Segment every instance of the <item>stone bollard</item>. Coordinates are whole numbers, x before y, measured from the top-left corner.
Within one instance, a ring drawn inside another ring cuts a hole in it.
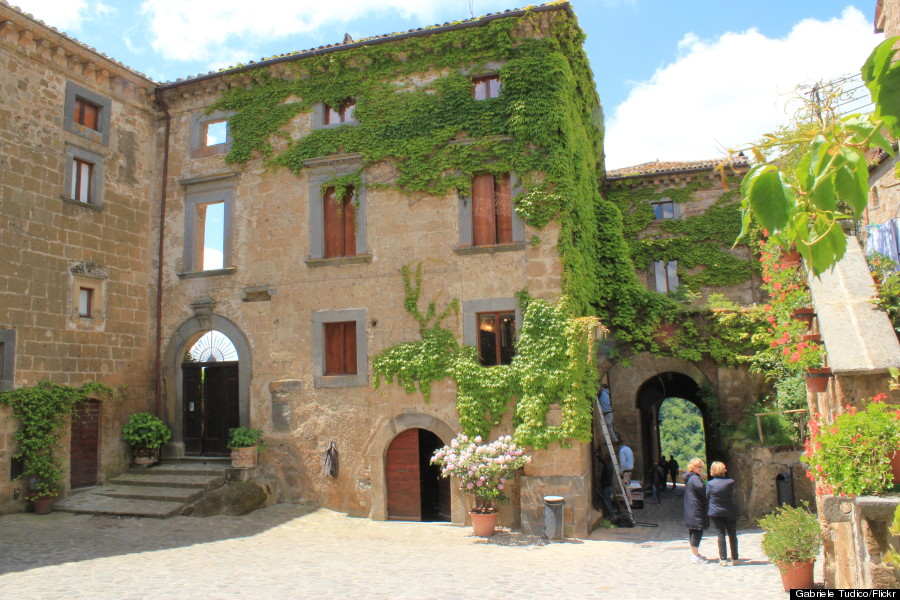
[[[542,538],[549,540],[563,540],[564,525],[563,520],[565,499],[561,496],[544,496],[543,531]]]

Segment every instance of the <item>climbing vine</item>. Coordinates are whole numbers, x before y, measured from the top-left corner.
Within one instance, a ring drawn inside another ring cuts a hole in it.
[[[598,321],[594,317],[575,318],[565,298],[555,305],[543,300],[530,298],[525,292],[518,295],[523,314],[523,322],[515,343],[515,354],[510,364],[486,367],[479,364],[476,347],[460,346],[450,330],[442,326],[443,319],[459,309],[455,298],[438,314],[435,302],[430,302],[424,312],[419,308],[422,285],[422,264],[413,271],[407,265],[402,271],[405,288],[405,309],[421,326],[421,339],[396,345],[385,350],[373,359],[374,385],[378,390],[383,382],[397,382],[408,393],[421,392],[426,401],[430,401],[430,383],[449,377],[453,379],[457,388],[457,408],[463,432],[470,436],[488,436],[492,427],[497,426],[511,405],[515,407],[513,419],[517,443],[542,448],[553,442],[567,443],[571,440],[587,441],[591,439],[592,401],[597,389],[597,372],[593,358],[593,333]],[[561,413],[560,423],[552,426],[546,421],[552,403],[558,403]]]

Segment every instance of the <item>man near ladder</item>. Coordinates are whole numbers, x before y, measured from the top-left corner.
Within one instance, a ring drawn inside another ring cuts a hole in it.
[[[626,442],[620,438],[618,441],[619,448],[618,453],[618,459],[623,488],[626,494],[629,493],[629,485],[631,481],[634,462],[634,457],[633,452]]]
[[[602,384],[600,392],[598,393],[597,400],[602,417],[606,423],[611,442],[619,442],[615,431],[613,421],[613,413],[608,383]]]

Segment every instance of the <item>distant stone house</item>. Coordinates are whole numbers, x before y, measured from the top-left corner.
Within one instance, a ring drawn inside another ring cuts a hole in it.
[[[717,258],[673,259],[652,249],[654,239],[676,239],[664,221],[687,221],[729,201],[711,162],[650,165],[609,175],[610,188],[640,190],[634,214],[650,220],[623,239],[620,212],[599,194],[603,174],[600,108],[575,16],[565,2],[319,48],[160,85],[1,3],[0,40],[4,48],[0,132],[5,142],[0,187],[0,295],[0,380],[6,388],[45,379],[75,384],[92,379],[128,387],[128,401],[99,405],[92,481],[67,480],[65,489],[104,481],[128,463],[119,432],[126,415],[143,409],[160,414],[173,430],[168,458],[227,455],[227,429],[241,425],[262,429],[269,445],[262,458],[262,474],[278,482],[284,501],[309,502],[376,519],[465,519],[465,496],[429,472],[428,456],[462,430],[454,380],[434,381],[429,402],[388,382],[375,389],[374,359],[390,348],[419,338],[426,327],[407,311],[413,288],[422,311],[431,299],[456,339],[473,348],[483,369],[510,363],[524,319],[518,293],[553,302],[566,295],[577,317],[605,311],[621,290],[599,272],[630,265],[626,243],[637,258],[638,280],[653,291],[673,292],[686,281],[699,293],[716,286],[740,303],[756,300],[754,280],[747,274],[729,279],[714,261],[748,262],[747,250],[712,249],[722,241],[697,243]],[[654,418],[665,395],[654,382],[675,381],[678,393],[695,401],[701,384],[716,388],[725,418],[736,418],[755,392],[743,371],[642,353],[628,366],[600,363],[621,414],[616,424],[635,445],[639,471],[660,451]],[[501,518],[534,533],[540,529],[543,494],[565,495],[567,533],[585,537],[593,520],[591,443],[583,441],[536,451]],[[0,496],[14,498],[13,421],[4,418],[0,451]],[[551,404],[538,427],[561,427],[573,412]],[[507,413],[491,435],[513,432],[513,416]],[[337,450],[337,473],[325,470],[326,450]],[[4,500],[0,511],[23,510],[21,500]],[[579,411],[590,422],[590,391]]]

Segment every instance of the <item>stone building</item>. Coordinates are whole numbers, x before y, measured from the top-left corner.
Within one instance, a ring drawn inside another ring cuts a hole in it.
[[[430,400],[388,382],[376,387],[375,359],[441,324],[464,346],[472,346],[486,387],[491,366],[509,364],[524,317],[519,293],[554,302],[565,295],[575,317],[610,314],[638,290],[673,292],[679,282],[703,295],[715,288],[744,304],[757,298],[746,251],[716,238],[689,241],[709,254],[674,263],[661,248],[680,237],[665,221],[689,222],[733,203],[711,162],[649,165],[608,178],[643,199],[636,216],[650,221],[632,231],[631,213],[602,198],[602,118],[579,27],[568,4],[556,3],[413,31],[323,47],[160,85],[1,3],[0,36],[4,48],[2,193],[0,343],[3,386],[30,385],[41,379],[77,384],[89,380],[128,387],[127,401],[100,405],[97,482],[125,468],[129,455],[118,434],[125,416],[145,409],[161,415],[174,431],[167,458],[225,456],[227,430],[238,425],[262,429],[269,446],[261,456],[261,474],[277,482],[283,501],[313,503],[371,518],[464,520],[467,497],[430,473],[427,457],[462,430],[458,384],[449,377],[431,382]],[[660,449],[655,424],[667,384],[705,410],[699,389],[708,383],[719,397],[718,419],[736,419],[757,389],[742,370],[641,352],[629,366],[602,364],[622,413],[617,423],[636,448],[639,472]],[[536,451],[500,521],[539,532],[544,494],[566,496],[566,533],[585,537],[593,521],[591,443],[584,440]],[[577,418],[589,422],[593,389],[543,407],[538,429],[568,432]],[[0,496],[13,498],[12,464],[1,461]],[[491,421],[491,436],[514,432],[512,411]],[[3,457],[14,453],[12,420],[3,420]],[[336,473],[325,470],[328,450],[337,455]],[[21,499],[0,506],[0,511],[23,510]],[[706,423],[711,448],[717,423]],[[65,489],[91,483],[69,479]]]
[[[118,433],[124,414],[153,408],[154,344],[158,202],[161,163],[157,159],[159,119],[153,96],[155,85],[150,79],[2,3],[0,7],[0,144],[0,390],[47,380],[75,386],[95,379],[112,386],[127,386],[127,401],[91,403],[88,419],[78,423],[74,436],[63,438],[66,487],[93,484],[123,469],[127,462]],[[0,423],[0,512],[20,510],[27,482],[12,480],[22,466],[13,461],[15,422],[4,413]]]

